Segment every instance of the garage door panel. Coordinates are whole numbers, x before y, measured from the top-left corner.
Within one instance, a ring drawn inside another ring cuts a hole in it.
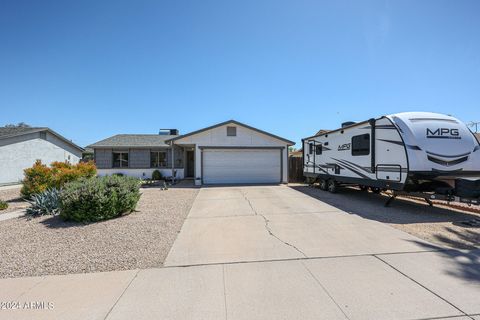
[[[205,184],[234,183],[279,183],[281,179],[281,155],[280,150],[270,150],[261,149],[257,150],[239,149],[213,149],[209,150],[204,150],[203,161],[203,179]]]

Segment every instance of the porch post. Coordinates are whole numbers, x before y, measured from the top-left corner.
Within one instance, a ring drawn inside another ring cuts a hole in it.
[[[172,162],[171,164],[172,174],[172,178],[174,175],[174,159],[175,161],[174,156],[174,143],[175,142],[171,141],[171,158]]]

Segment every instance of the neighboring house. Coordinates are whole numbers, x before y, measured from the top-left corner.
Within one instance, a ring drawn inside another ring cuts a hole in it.
[[[234,120],[224,122],[180,136],[177,130],[161,130],[159,134],[122,134],[111,137],[88,146],[94,149],[95,161],[100,175],[119,173],[138,177],[149,178],[154,170],[160,170],[163,176],[172,176],[174,171],[178,179],[193,178],[197,185],[204,184],[266,183],[286,183],[288,179],[288,147],[295,143],[285,139],[241,123]]]
[[[479,141],[480,143],[480,133],[475,133],[475,135],[477,139],[477,141]]]
[[[16,127],[0,127],[0,184],[10,184],[17,183],[23,179],[23,170],[33,165],[36,160],[40,160],[45,164],[49,164],[54,161],[78,163],[82,155],[83,149],[52,130],[48,128]]]
[[[316,134],[316,136],[328,133],[330,131],[332,130],[330,130],[320,129]]]

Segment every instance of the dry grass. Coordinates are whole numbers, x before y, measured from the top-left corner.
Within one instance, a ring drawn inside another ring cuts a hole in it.
[[[33,219],[19,218],[0,222],[0,277],[12,277],[33,276],[53,274],[82,273],[154,267],[158,267],[162,265],[199,190],[193,188],[179,188],[162,191],[156,188],[142,189],[142,195],[136,212],[119,218],[87,225],[62,221],[59,217],[42,217]]]

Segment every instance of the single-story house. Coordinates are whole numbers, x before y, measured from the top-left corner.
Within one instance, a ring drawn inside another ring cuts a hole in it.
[[[288,146],[296,144],[291,141],[247,125],[234,120],[230,120],[215,125],[182,135],[175,129],[161,129],[159,134],[119,134],[87,146],[94,149],[94,157],[99,175],[108,175],[118,173],[144,178],[150,178],[154,170],[159,170],[163,176],[169,177],[174,175],[179,179],[189,178],[194,179],[196,185],[207,184],[270,183],[286,183],[288,179]]]
[[[78,163],[82,155],[83,149],[71,141],[65,138],[51,129],[43,127],[0,127],[0,184],[12,184],[20,182],[23,178],[23,171],[34,164],[36,160],[41,160],[44,164],[49,164],[56,161],[63,162],[68,162],[73,164]]]

